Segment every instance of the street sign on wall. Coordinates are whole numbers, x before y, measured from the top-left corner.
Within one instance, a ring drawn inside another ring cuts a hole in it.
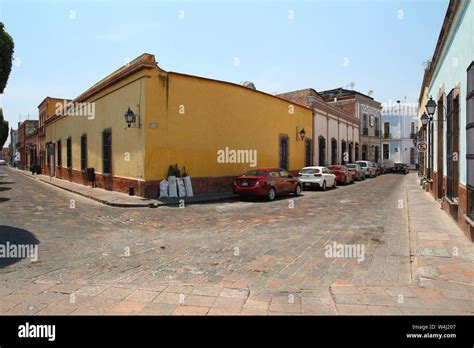
[[[426,142],[425,142],[422,141],[418,143],[417,146],[418,151],[422,152],[426,152],[426,151],[428,147]]]

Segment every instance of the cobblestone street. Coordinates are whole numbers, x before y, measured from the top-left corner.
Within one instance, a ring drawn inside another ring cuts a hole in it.
[[[35,180],[8,168],[0,168],[0,244],[38,244],[38,262],[27,259],[0,259],[0,314],[131,314],[190,315],[345,314],[474,314],[474,246],[430,197],[419,188],[416,173],[405,176],[389,174],[333,190],[304,192],[302,197],[283,197],[273,202],[249,200],[175,207],[143,208],[117,208],[104,205]],[[365,252],[363,258],[327,257],[325,245],[362,245]]]

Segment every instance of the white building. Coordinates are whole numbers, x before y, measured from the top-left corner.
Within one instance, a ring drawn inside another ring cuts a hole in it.
[[[385,107],[382,111],[382,160],[385,162],[389,161],[393,163],[404,163],[409,165],[411,169],[416,169],[418,164],[418,158],[416,146],[414,140],[418,131],[418,117],[416,108],[412,108],[404,107],[400,105]]]

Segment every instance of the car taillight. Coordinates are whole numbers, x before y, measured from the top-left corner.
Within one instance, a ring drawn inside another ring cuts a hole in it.
[[[319,173],[314,173],[316,174],[312,174],[316,177],[320,177],[323,175]]]

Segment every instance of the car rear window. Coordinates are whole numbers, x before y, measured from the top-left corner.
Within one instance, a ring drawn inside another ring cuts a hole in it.
[[[354,164],[347,164],[346,167],[351,168],[356,168],[356,165]]]
[[[320,173],[320,170],[318,169],[302,169],[300,172],[300,173],[305,174],[311,174]]]
[[[241,175],[243,176],[262,176],[267,172],[264,170],[252,170],[247,172],[243,174]]]
[[[363,162],[359,162],[359,164],[358,162],[359,166],[363,167],[367,167],[367,163]]]

